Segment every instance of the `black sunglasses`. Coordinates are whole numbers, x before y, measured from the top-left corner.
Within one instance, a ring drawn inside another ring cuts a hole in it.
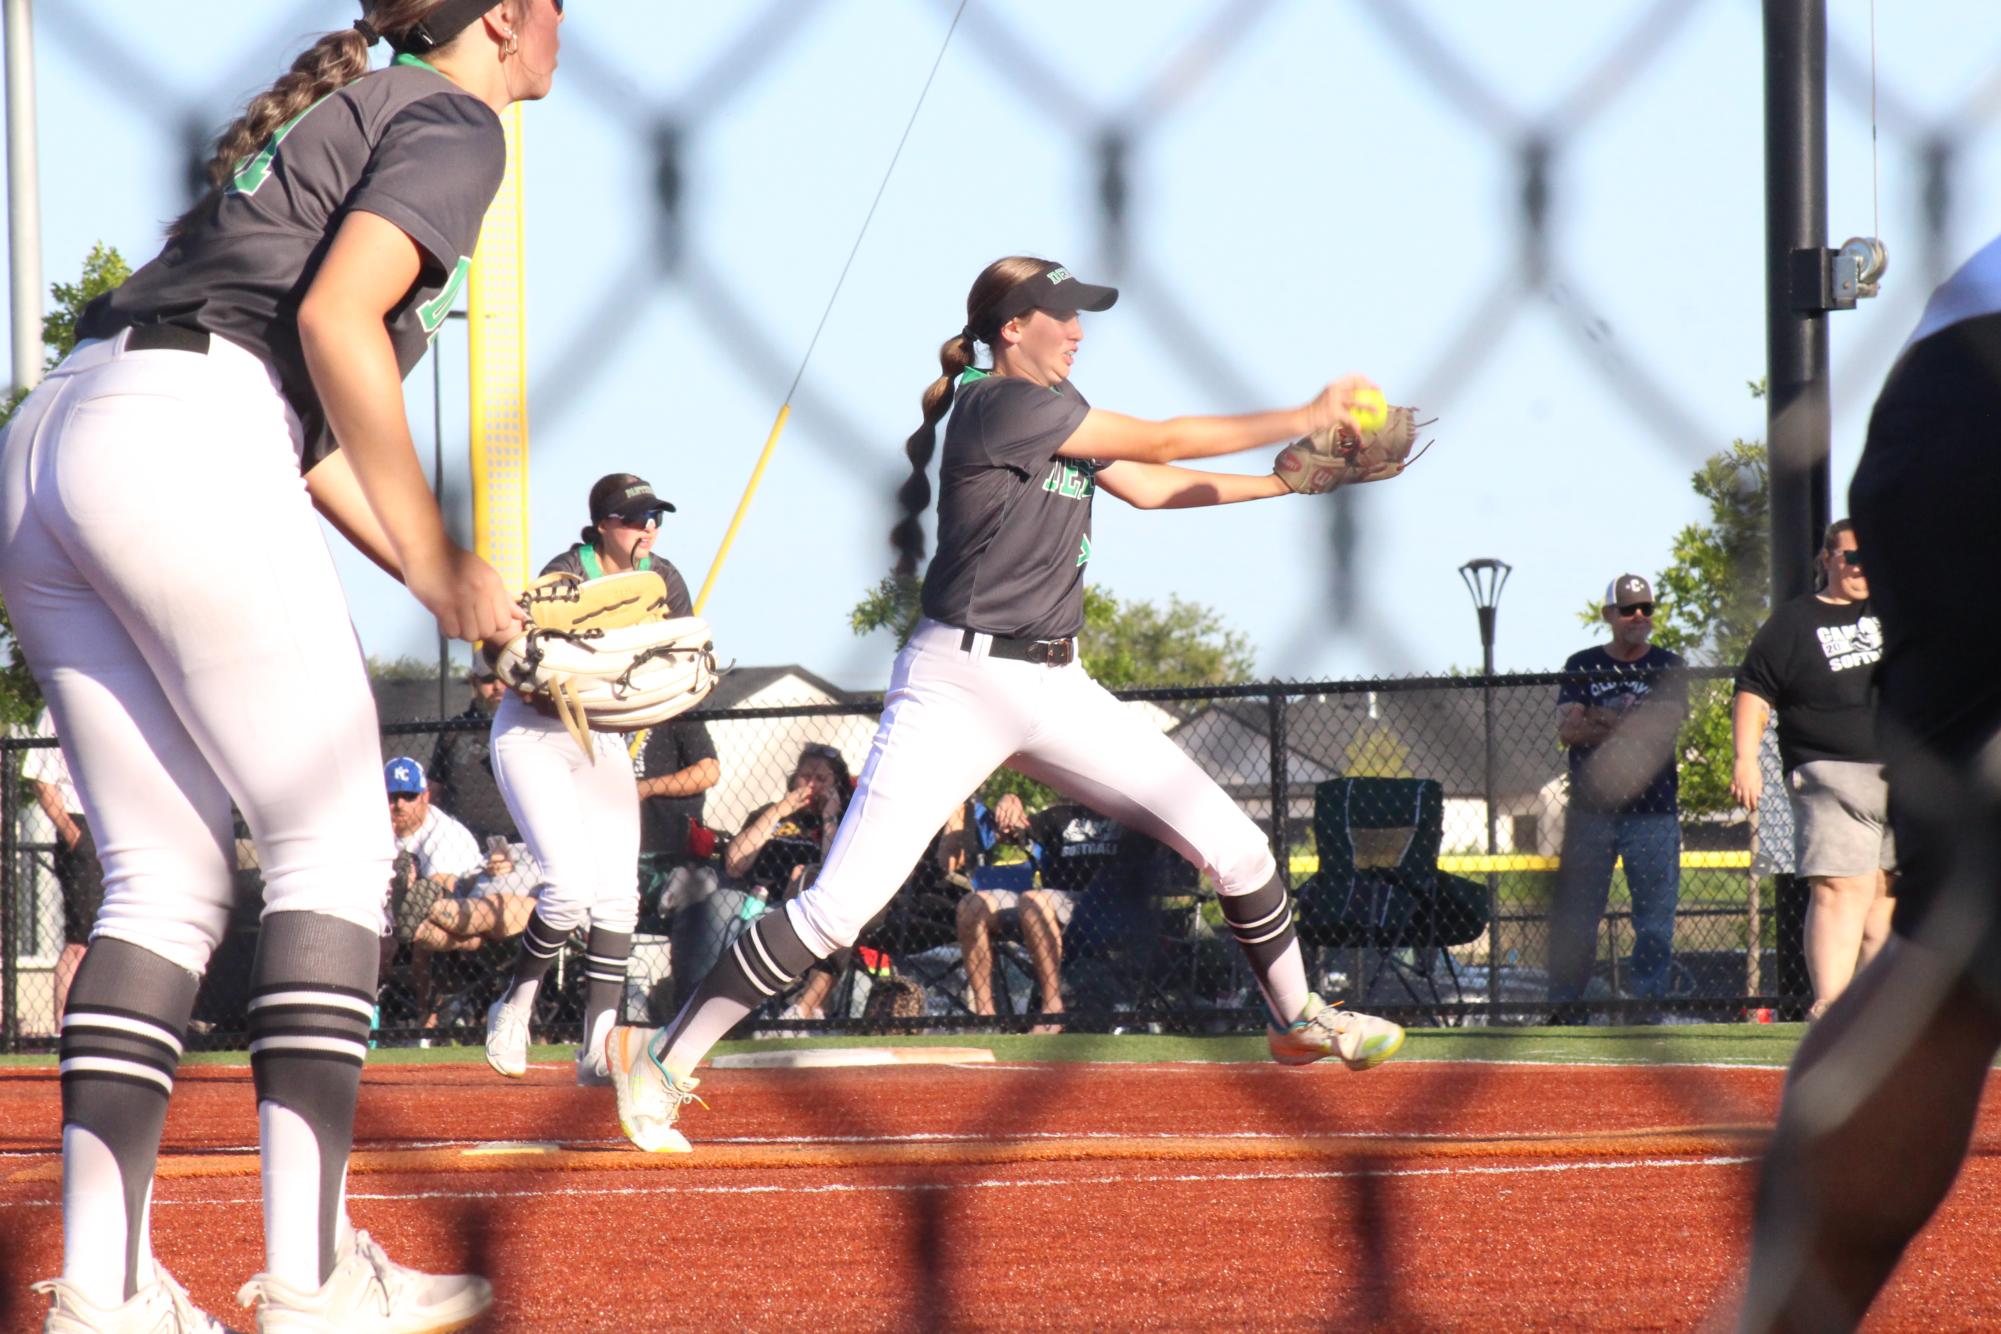
[[[1636,614],[1649,618],[1653,616],[1656,604],[1650,601],[1637,603],[1618,605],[1616,609],[1619,615],[1623,617],[1630,617]]]
[[[387,794],[389,802],[393,803],[404,802],[414,802],[423,794],[419,793],[397,792],[391,792]]]
[[[608,520],[634,527],[658,527],[664,524],[667,512],[663,507],[634,513],[607,515]]]
[[[835,747],[822,743],[810,743],[802,747],[802,758],[809,757],[820,758],[832,761],[838,761],[842,759],[840,751]]]
[[[564,13],[565,0],[552,0],[554,7],[556,13],[560,16]]]
[[[1848,549],[1840,552],[1842,563],[1847,566],[1854,567],[1860,567],[1863,563],[1862,556],[1859,549]]]

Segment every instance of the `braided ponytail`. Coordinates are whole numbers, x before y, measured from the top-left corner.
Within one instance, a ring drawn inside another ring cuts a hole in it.
[[[890,540],[897,553],[894,575],[905,578],[915,577],[926,554],[922,518],[933,497],[927,474],[936,445],[936,426],[950,408],[960,374],[973,365],[976,340],[994,347],[1001,323],[993,317],[1002,297],[1019,283],[1051,267],[1049,260],[1012,255],[989,264],[975,281],[967,297],[967,322],[963,330],[940,346],[941,375],[928,386],[922,397],[923,422],[905,441],[905,451],[913,469],[896,494],[903,515],[890,532]]]
[[[942,343],[939,353],[941,375],[928,386],[922,397],[923,422],[905,441],[905,451],[913,470],[898,490],[897,497],[903,516],[891,531],[890,540],[897,553],[895,575],[914,578],[926,554],[922,517],[933,498],[927,471],[936,448],[936,426],[950,408],[958,378],[974,361],[975,339],[967,330]]]
[[[282,127],[319,101],[369,72],[369,38],[356,26],[325,34],[295,58],[290,69],[269,88],[251,99],[240,116],[220,133],[204,172],[209,191],[167,229],[170,240],[181,238],[230,186],[240,167]],[[375,34],[392,40],[421,22],[443,0],[364,0],[365,24]]]

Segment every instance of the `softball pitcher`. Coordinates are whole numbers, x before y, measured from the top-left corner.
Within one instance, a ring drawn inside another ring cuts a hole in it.
[[[1382,1063],[1402,1044],[1403,1030],[1388,1021],[1327,1007],[1308,990],[1286,887],[1263,833],[1186,754],[1092,680],[1077,659],[1093,499],[1099,487],[1140,509],[1197,507],[1281,496],[1295,489],[1278,475],[1221,474],[1174,467],[1176,461],[1224,455],[1352,423],[1349,400],[1374,386],[1359,376],[1338,381],[1301,409],[1150,422],[1091,408],[1069,379],[1083,333],[1078,312],[1109,309],[1117,291],[1083,282],[1054,262],[1012,256],[989,265],[970,288],[965,328],[941,347],[942,374],[923,394],[923,424],[906,442],[913,472],[901,495],[907,515],[894,534],[905,573],[923,556],[920,517],[931,497],[926,477],[938,421],[951,409],[941,466],[938,551],[923,580],[923,618],[895,665],[872,750],[817,881],[778,911],[766,914],[730,948],[670,1026],[656,1033],[617,1027],[607,1050],[625,1132],[644,1150],[687,1151],[675,1119],[698,1085],[692,1073],[711,1045],[763,1000],[784,990],[815,961],[845,947],[891,896],[950,812],[1003,763],[1172,847],[1212,876],[1224,915],[1256,975],[1270,1014],[1269,1043],[1276,1060],[1295,1065],[1335,1054],[1356,1070]],[[973,368],[976,342],[992,349],[991,369]]]
[[[594,754],[586,757],[558,719],[542,716],[512,692],[497,709],[492,726],[492,753],[501,794],[544,874],[536,908],[526,930],[511,985],[487,1013],[486,1056],[500,1074],[518,1078],[526,1072],[531,1010],[540,981],[572,932],[588,918],[584,1044],[577,1054],[577,1082],[592,1086],[610,1082],[603,1060],[605,1038],[623,991],[638,907],[639,811],[634,766],[620,733],[591,732]],[[585,579],[632,570],[655,570],[666,582],[671,615],[687,616],[692,604],[685,581],[671,562],[651,554],[662,519],[676,507],[658,498],[647,482],[627,472],[601,477],[589,494],[590,520],[579,543],[549,561],[542,574],[563,573]]]
[[[0,588],[26,658],[55,715],[65,754],[102,848],[107,893],[61,1020],[64,1261],[45,1328],[63,1331],[221,1330],[150,1255],[149,1204],[159,1140],[199,978],[229,919],[233,865],[231,802],[243,812],[259,850],[266,895],[249,1005],[250,1056],[259,1114],[266,1266],[242,1291],[266,1331],[412,1331],[459,1326],[491,1301],[481,1278],[423,1276],[396,1265],[346,1219],[344,1184],[375,988],[378,940],[393,851],[381,793],[378,724],[361,654],[314,508],[406,585],[451,636],[472,639],[512,632],[517,616],[498,574],[449,539],[412,447],[400,387],[454,300],[505,163],[499,109],[547,94],[559,47],[560,0],[378,0],[359,24],[321,38],[218,139],[205,198],[172,226],[164,252],[84,312],[76,349],[23,404],[0,438]],[[219,563],[216,515],[256,531],[256,559]],[[399,52],[391,67],[370,74],[367,48],[383,37]]]

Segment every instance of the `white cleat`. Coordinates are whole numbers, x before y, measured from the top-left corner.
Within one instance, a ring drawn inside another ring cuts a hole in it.
[[[155,1280],[141,1289],[131,1298],[117,1307],[101,1307],[90,1301],[74,1285],[61,1278],[34,1283],[33,1291],[51,1296],[51,1307],[43,1327],[45,1334],[232,1334],[228,1327],[193,1305],[186,1290],[163,1268],[155,1264]]]
[[[611,1028],[606,1041],[606,1060],[615,1091],[621,1128],[640,1150],[657,1153],[689,1153],[692,1145],[674,1125],[683,1106],[690,1101],[700,1102],[694,1091],[700,1082],[692,1076],[676,1079],[653,1052],[654,1030],[621,1025]]]
[[[485,1279],[471,1275],[428,1275],[392,1262],[365,1231],[354,1231],[330,1278],[318,1291],[304,1292],[266,1273],[256,1277],[242,1287],[237,1299],[246,1306],[256,1302],[259,1334],[434,1334],[466,1328],[491,1306],[493,1291]]]
[[[1402,1046],[1406,1035],[1402,1027],[1388,1020],[1326,1005],[1316,994],[1310,994],[1300,1018],[1284,1029],[1267,1026],[1268,1045],[1275,1060],[1287,1065],[1308,1064],[1332,1055],[1339,1058],[1351,1070],[1367,1070],[1388,1060]]]
[[[614,1084],[610,1071],[601,1051],[594,1051],[589,1047],[579,1047],[576,1052],[575,1083],[581,1087],[605,1087]]]
[[[503,1000],[494,1003],[487,1012],[485,1053],[488,1064],[501,1075],[512,1078],[520,1078],[526,1074],[530,1034],[528,1016],[508,1007]]]

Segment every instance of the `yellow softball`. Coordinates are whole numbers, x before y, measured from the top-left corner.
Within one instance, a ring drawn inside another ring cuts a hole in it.
[[[1387,404],[1381,390],[1370,388],[1356,391],[1349,403],[1350,413],[1357,427],[1364,432],[1380,430],[1387,422]]]

